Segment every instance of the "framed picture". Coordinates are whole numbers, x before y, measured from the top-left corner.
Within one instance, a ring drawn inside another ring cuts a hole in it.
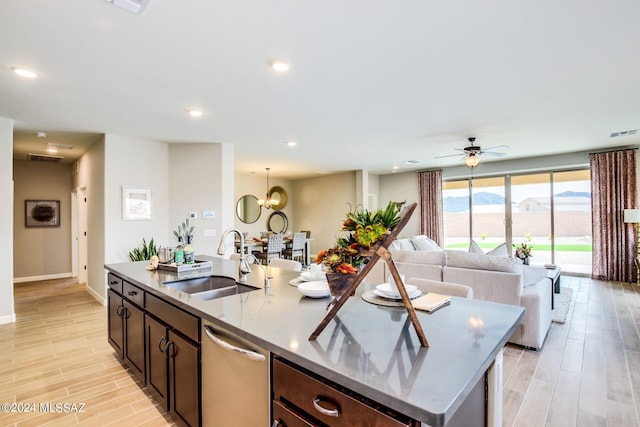
[[[25,200],[25,227],[60,227],[60,200]]]
[[[142,187],[133,187],[123,186],[122,193],[123,220],[151,220],[152,216],[151,205],[151,189]]]

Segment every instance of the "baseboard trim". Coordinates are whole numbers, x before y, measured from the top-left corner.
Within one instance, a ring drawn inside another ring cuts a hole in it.
[[[97,293],[94,289],[89,286],[85,284],[85,288],[88,293],[102,305],[105,306],[107,305],[107,300]]]
[[[1,316],[0,317],[0,325],[4,324],[15,323],[16,321],[16,317],[15,313],[12,313],[12,314]]]
[[[34,276],[26,277],[22,277],[14,278],[13,281],[14,284],[29,282],[58,279],[75,277],[71,272],[66,272],[68,273],[63,273],[47,275]]]

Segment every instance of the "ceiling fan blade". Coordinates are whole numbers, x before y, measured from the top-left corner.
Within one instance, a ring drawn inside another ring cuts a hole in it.
[[[507,145],[498,145],[500,146],[495,146],[486,148],[481,151],[485,152],[489,150],[505,150],[511,148]]]
[[[463,157],[467,155],[463,153],[460,154],[455,154],[439,156],[434,157],[434,159],[442,158],[455,157]]]
[[[482,151],[481,156],[484,157],[501,157],[507,154],[503,152],[488,152]]]

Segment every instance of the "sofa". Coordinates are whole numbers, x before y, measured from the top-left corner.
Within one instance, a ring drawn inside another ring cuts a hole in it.
[[[551,295],[552,289],[544,268],[526,266],[517,258],[468,252],[459,250],[442,250],[432,242],[427,246],[414,243],[429,239],[424,236],[415,236],[411,238],[395,240],[390,250],[399,272],[405,276],[408,283],[412,277],[469,286],[473,291],[473,298],[493,302],[521,306],[525,308],[525,316],[522,323],[508,341],[532,349],[541,349],[551,323]],[[383,283],[390,274],[386,263],[380,261],[367,278],[368,282]]]

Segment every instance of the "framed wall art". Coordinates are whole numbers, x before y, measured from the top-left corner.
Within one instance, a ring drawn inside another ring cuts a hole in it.
[[[60,227],[60,200],[25,200],[25,227]]]
[[[143,187],[133,187],[123,186],[122,193],[123,220],[151,220],[152,216],[151,203],[151,189]]]

